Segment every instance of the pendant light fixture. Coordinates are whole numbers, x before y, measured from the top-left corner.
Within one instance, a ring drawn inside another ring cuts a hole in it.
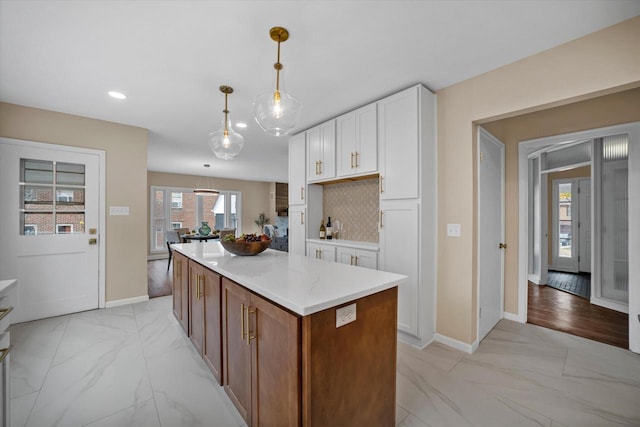
[[[275,91],[271,90],[263,92],[255,96],[253,104],[254,116],[261,128],[267,133],[276,136],[281,136],[289,134],[294,128],[300,116],[302,108],[301,102],[284,90],[284,84],[280,82],[280,76],[283,66],[280,62],[280,43],[286,41],[289,37],[289,33],[285,28],[279,27],[275,27],[270,30],[270,38],[278,43],[277,58],[277,62],[273,65],[276,72],[276,84]]]
[[[219,88],[225,97],[225,106],[223,111],[224,115],[221,129],[209,134],[209,145],[214,154],[219,158],[226,160],[234,159],[240,152],[244,145],[244,141],[243,137],[232,129],[231,123],[229,118],[228,101],[228,95],[233,93],[233,88],[224,85]]]
[[[220,191],[212,188],[212,187],[209,183],[209,178],[207,175],[207,187],[205,188],[197,188],[193,190],[194,194],[197,195],[216,196],[220,194]],[[203,165],[206,169],[210,167],[210,164],[205,164]]]

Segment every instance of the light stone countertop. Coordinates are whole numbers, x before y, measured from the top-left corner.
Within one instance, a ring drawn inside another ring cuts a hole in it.
[[[318,244],[335,246],[338,247],[346,247],[358,249],[362,249],[374,251],[379,251],[379,243],[357,241],[340,239],[320,239],[312,238],[310,239],[306,239],[307,242]]]
[[[170,245],[175,250],[216,272],[236,282],[257,294],[266,298],[302,316],[308,315],[400,285],[407,280],[407,276],[343,264],[269,249],[255,256],[235,256],[225,251],[219,242],[196,242],[192,243]]]

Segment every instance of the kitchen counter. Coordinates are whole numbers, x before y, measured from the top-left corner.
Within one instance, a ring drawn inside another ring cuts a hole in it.
[[[223,276],[301,316],[305,316],[392,288],[404,282],[408,276],[356,267],[268,249],[259,255],[246,257],[232,255],[223,249],[219,242],[195,242],[187,244],[175,244],[170,246],[175,250]]]
[[[348,247],[358,249],[362,249],[374,251],[379,251],[379,245],[378,243],[358,241],[341,239],[306,239],[307,243],[308,242],[325,245],[329,245],[339,247]]]

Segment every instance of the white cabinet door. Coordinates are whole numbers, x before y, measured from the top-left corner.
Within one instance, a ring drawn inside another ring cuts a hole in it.
[[[314,243],[307,243],[307,256],[312,257],[318,259],[323,259],[328,261],[335,262],[335,247],[330,245],[325,245]]]
[[[419,157],[418,94],[419,87],[414,87],[390,96],[378,102],[378,130],[380,155],[381,200],[419,198]]]
[[[366,268],[377,269],[377,252],[368,250],[351,248],[349,247],[336,247],[336,261],[345,264],[364,267]]]
[[[306,229],[306,208],[303,206],[294,206],[289,206],[289,227],[288,231],[289,247],[289,253],[301,255],[305,255]]]
[[[337,176],[360,175],[377,171],[378,166],[377,151],[377,107],[374,103],[336,118]]]
[[[322,124],[311,129],[306,132],[307,148],[307,182],[324,181],[335,177],[335,159],[336,131],[335,120],[330,121]]]
[[[419,218],[419,207],[417,201],[394,201],[390,202],[381,202],[380,223],[380,270],[407,275],[409,280],[399,286],[398,295],[398,328],[417,337],[418,333],[418,315],[419,299],[418,290],[419,280],[418,257],[420,239]]]
[[[305,162],[305,134],[301,133],[290,138],[289,143],[289,205],[302,205],[306,204],[306,185]]]

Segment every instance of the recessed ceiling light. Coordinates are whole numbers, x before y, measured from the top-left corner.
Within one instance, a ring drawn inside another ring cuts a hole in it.
[[[126,95],[123,94],[123,93],[115,91],[109,91],[108,93],[111,97],[122,100],[125,99],[126,99]]]
[[[247,124],[243,122],[238,122],[234,125],[236,125],[236,127],[241,128],[246,128],[247,126]]]

